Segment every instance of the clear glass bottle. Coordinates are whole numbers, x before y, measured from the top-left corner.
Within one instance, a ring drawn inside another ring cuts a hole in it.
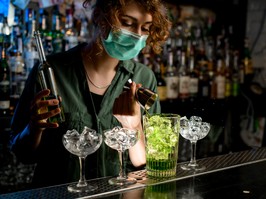
[[[57,89],[56,82],[54,75],[53,69],[49,63],[47,62],[43,47],[41,40],[40,34],[37,30],[36,32],[35,30],[34,35],[36,42],[37,50],[39,54],[40,61],[39,70],[39,78],[41,85],[42,89],[50,89],[50,96],[47,98],[52,99],[58,99],[59,101],[60,102],[60,100]],[[54,108],[61,108],[61,111],[60,113],[53,117],[48,119],[51,122],[56,122],[60,123],[65,121],[65,119],[62,107],[61,107],[61,103],[58,103],[60,104],[53,107]]]

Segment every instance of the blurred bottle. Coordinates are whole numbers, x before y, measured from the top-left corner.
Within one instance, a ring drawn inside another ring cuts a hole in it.
[[[63,41],[64,35],[62,31],[61,32],[60,21],[60,17],[57,9],[53,11],[52,26],[52,34],[53,40],[52,38],[53,53],[58,53],[63,51]]]
[[[233,62],[232,79],[232,96],[235,97],[239,95],[240,85],[240,78],[239,74],[240,70],[239,69],[239,55],[238,51],[235,51],[234,53]]]
[[[189,59],[189,77],[190,75],[189,82],[189,96],[192,101],[196,99],[198,97],[199,89],[199,76],[197,68],[195,67],[194,54],[192,49],[191,52]]]
[[[4,16],[3,21],[2,34],[3,32],[3,40],[4,46],[6,50],[11,46],[11,28],[8,24],[7,18],[8,17]]]
[[[23,56],[23,44],[22,39],[21,22],[22,14],[21,16],[21,11],[17,10],[16,9],[13,25],[11,31],[11,44],[9,48],[7,50],[8,59],[8,63],[10,67],[11,73],[11,84],[10,105],[10,114],[12,115],[14,111],[20,96],[25,86],[26,78],[26,70],[24,61]]]
[[[170,50],[168,52],[167,64],[165,76],[167,94],[167,99],[171,101],[172,100],[177,99],[178,95],[178,79],[177,70],[175,66],[173,66],[173,52],[174,51]]]
[[[228,49],[226,50],[225,59],[225,73],[224,71],[225,79],[225,97],[227,98],[231,96],[232,94],[232,73],[233,59],[230,49]]]
[[[4,21],[4,15],[0,13],[0,46],[1,50],[0,48],[1,52],[2,50],[3,45],[4,41],[4,35],[3,31]]]
[[[219,99],[224,99],[225,97],[225,82],[224,67],[224,63],[222,59],[218,59],[217,61],[217,65],[215,77],[215,81],[217,89],[216,98]]]
[[[40,30],[39,30],[42,36],[41,39],[42,37],[42,42],[44,46],[45,54],[51,54],[53,51],[52,41],[53,37],[52,39],[53,34],[52,36],[52,30],[51,32],[48,28],[47,20],[48,16],[47,15],[43,10],[42,8],[40,11],[41,12],[40,15],[40,28],[41,26]]]
[[[1,52],[0,69],[0,116],[8,116],[10,113],[10,97],[11,81],[10,70],[6,57],[6,52],[5,47],[3,47]]]
[[[156,59],[155,63],[154,61],[154,72],[157,82],[157,91],[160,101],[166,101],[167,99],[167,90],[166,83],[163,77],[162,72],[162,63],[161,63],[162,61],[160,57],[159,56]]]
[[[249,46],[249,39],[247,38],[245,38],[244,42],[244,46],[242,58],[242,62],[244,67],[245,76],[245,80],[244,81],[248,83],[249,82],[250,82],[253,76],[254,70],[253,72],[253,67],[252,63],[251,54]]]
[[[36,45],[35,44],[33,35],[36,28],[36,24],[35,13],[32,9],[26,9],[26,21],[27,33],[25,38],[23,42],[23,52],[26,68],[26,76],[28,76],[30,72],[33,67],[38,61],[38,53],[36,49]]]
[[[19,101],[19,97],[20,97],[24,89],[26,80],[25,73],[25,67],[24,60],[22,55],[19,51],[14,49],[13,51],[9,53],[9,63],[11,71],[11,85],[10,104],[10,110],[12,115],[14,111],[18,101]]]
[[[66,51],[74,47],[78,44],[78,34],[74,26],[73,10],[71,8],[66,10],[66,19],[65,28],[64,39],[64,43],[63,47],[65,51]]]
[[[40,60],[39,71],[39,78],[41,85],[42,89],[50,89],[50,94],[48,98],[51,99],[58,99],[59,101],[60,102],[60,100],[57,89],[56,82],[54,75],[53,69],[49,63],[47,62],[43,47],[41,37],[40,39],[40,34],[38,31],[34,33],[35,38]],[[50,122],[56,122],[60,123],[65,121],[64,113],[60,103],[60,104],[53,107],[52,109],[57,108],[61,108],[61,112],[55,116],[49,119]]]
[[[80,20],[81,25],[78,37],[78,42],[81,43],[85,42],[89,42],[90,38],[91,40],[89,33],[88,23],[87,19],[83,19],[85,18],[81,19],[81,22]]]
[[[179,97],[182,101],[188,99],[189,97],[189,83],[190,79],[187,66],[186,59],[186,54],[183,50],[182,52],[181,59],[181,64],[179,68],[178,75],[179,73]]]
[[[206,68],[201,68],[201,70],[199,72],[199,89],[198,94],[199,98],[203,99],[205,98],[209,98],[210,94],[209,77],[208,72]]]

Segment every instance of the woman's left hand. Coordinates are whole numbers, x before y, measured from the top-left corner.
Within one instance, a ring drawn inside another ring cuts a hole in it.
[[[140,106],[137,101],[135,97],[136,90],[140,87],[141,87],[141,84],[136,84],[134,81],[131,85],[129,90],[125,91],[115,100],[113,108],[113,114],[121,124],[123,126],[122,127],[134,130],[139,131],[139,140],[133,147],[129,148],[129,156],[132,163],[135,167],[139,167],[145,165],[146,161],[145,151],[144,136],[142,128],[141,117],[141,113]]]
[[[130,86],[130,89],[125,91],[117,98],[115,100],[113,108],[113,114],[122,125],[125,128],[136,130],[136,129],[140,130],[139,128],[141,125],[141,115],[140,106],[136,100],[135,97],[136,90],[140,87],[141,87],[141,84],[137,84],[133,81]]]

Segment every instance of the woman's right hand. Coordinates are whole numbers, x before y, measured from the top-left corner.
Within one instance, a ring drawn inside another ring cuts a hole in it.
[[[30,122],[31,128],[33,128],[35,130],[39,130],[41,131],[45,129],[46,128],[56,128],[60,125],[58,123],[54,123],[48,122],[48,118],[52,117],[60,113],[61,111],[61,109],[60,108],[56,108],[49,111],[48,112],[48,107],[51,106],[55,106],[59,104],[59,100],[55,99],[44,100],[44,98],[49,96],[50,92],[49,88],[44,90],[40,91],[35,97],[31,103],[30,112],[31,116],[30,118]]]

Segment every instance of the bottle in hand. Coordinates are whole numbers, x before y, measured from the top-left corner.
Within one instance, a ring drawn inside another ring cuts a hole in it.
[[[50,91],[50,95],[45,99],[58,99],[60,103],[61,101],[59,97],[56,85],[53,69],[49,63],[47,62],[43,47],[42,42],[39,31],[36,31],[35,30],[34,35],[36,42],[37,50],[39,54],[40,59],[39,72],[39,80],[41,84],[42,89],[49,89]],[[57,105],[51,108],[52,109],[59,107],[61,110],[61,112],[55,116],[50,118],[49,117],[49,122],[55,122],[60,123],[65,121],[65,119],[61,103],[58,104],[60,105]]]

